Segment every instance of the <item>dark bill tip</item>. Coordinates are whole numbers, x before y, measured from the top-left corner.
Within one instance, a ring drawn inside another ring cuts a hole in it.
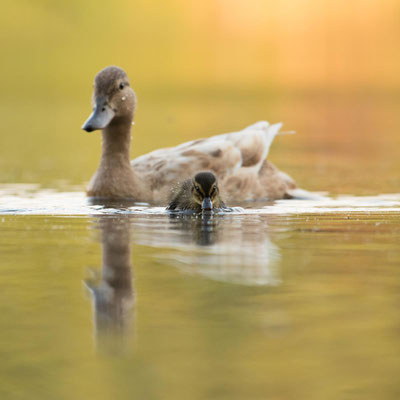
[[[87,132],[92,132],[94,130],[92,126],[90,124],[86,123],[82,126],[82,129]]]

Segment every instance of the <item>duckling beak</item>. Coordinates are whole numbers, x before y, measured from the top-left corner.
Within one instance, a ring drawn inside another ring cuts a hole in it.
[[[89,132],[96,130],[105,128],[111,121],[116,113],[112,109],[107,103],[105,98],[96,98],[96,104],[95,108],[93,112],[83,125],[82,129]]]
[[[205,197],[202,202],[202,210],[205,211],[211,211],[213,206],[210,197]]]

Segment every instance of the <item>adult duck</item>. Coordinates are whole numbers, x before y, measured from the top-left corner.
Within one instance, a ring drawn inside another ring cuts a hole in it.
[[[102,130],[102,151],[100,164],[87,188],[87,196],[99,199],[130,199],[141,202],[160,203],[165,201],[172,186],[189,178],[199,171],[210,170],[217,176],[220,189],[225,199],[232,201],[291,198],[296,185],[292,178],[280,171],[266,159],[271,144],[281,127],[280,123],[271,125],[265,121],[261,121],[247,127],[240,131],[192,141],[174,147],[156,150],[130,161],[131,129],[133,122],[137,100],[126,73],[119,67],[109,66],[99,72],[95,77],[92,101],[94,111],[81,128],[87,131]]]

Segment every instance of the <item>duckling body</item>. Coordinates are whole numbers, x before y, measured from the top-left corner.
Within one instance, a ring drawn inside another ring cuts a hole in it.
[[[220,187],[227,199],[237,201],[261,199],[273,199],[290,198],[296,186],[292,178],[280,171],[266,159],[272,142],[283,124],[270,124],[263,120],[247,127],[240,131],[187,142],[175,147],[159,149],[130,161],[131,128],[136,106],[136,96],[130,85],[126,73],[118,67],[108,67],[96,74],[93,97],[93,113],[81,128],[87,131],[102,129],[102,154],[99,167],[88,185],[87,192],[89,197],[109,199],[129,199],[154,203],[158,203],[167,197],[172,186],[189,178],[199,171],[206,169],[212,171],[218,179]]]
[[[175,188],[175,192],[172,199],[167,208],[170,211],[190,211],[199,212],[225,208],[225,205],[220,196],[216,176],[211,172],[205,172],[201,172],[196,174],[193,179],[186,179],[179,187]]]

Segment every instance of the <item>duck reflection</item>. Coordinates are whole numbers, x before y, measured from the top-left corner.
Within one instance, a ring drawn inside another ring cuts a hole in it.
[[[177,268],[185,273],[201,276],[209,279],[236,284],[273,286],[280,283],[279,263],[280,259],[279,248],[268,239],[267,219],[258,215],[208,214],[196,215],[168,214],[145,215],[141,214],[105,215],[98,218],[97,227],[101,232],[102,254],[102,271],[85,281],[93,300],[94,328],[97,350],[102,353],[111,354],[122,354],[127,352],[132,337],[135,297],[132,281],[131,243],[148,246],[152,248],[147,254],[158,262]]]
[[[98,226],[101,232],[102,254],[102,265],[101,274],[96,274],[90,279],[85,280],[85,284],[92,294],[94,315],[94,326],[97,350],[104,353],[115,354],[126,352],[129,343],[130,333],[132,325],[134,308],[134,292],[132,282],[132,272],[130,242],[130,221],[128,216],[117,217],[113,216],[101,216],[98,221]]]

